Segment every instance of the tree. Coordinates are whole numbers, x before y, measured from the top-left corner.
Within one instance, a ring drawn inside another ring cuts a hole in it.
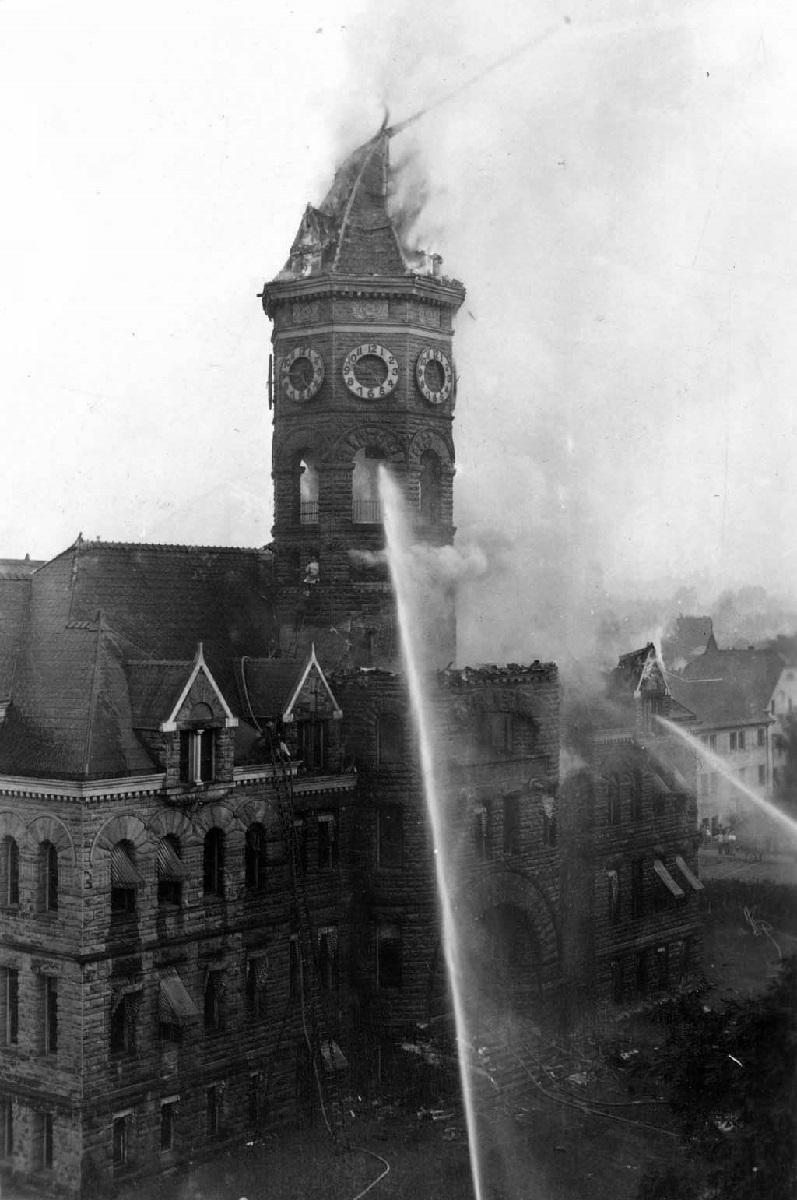
[[[693,995],[674,1000],[669,1009],[669,1032],[658,1061],[659,1078],[667,1090],[670,1106],[680,1125],[686,1158],[675,1180],[670,1167],[669,1194],[662,1176],[647,1175],[640,1188],[640,1200],[667,1195],[695,1200],[793,1200],[797,1192],[797,958],[785,961],[779,976],[764,995],[746,1000],[730,1000],[721,1008],[709,1007]]]

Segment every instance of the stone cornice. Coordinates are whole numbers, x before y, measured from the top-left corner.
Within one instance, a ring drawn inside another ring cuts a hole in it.
[[[326,296],[377,298],[402,296],[439,304],[443,306],[459,308],[464,299],[465,291],[464,286],[456,280],[411,274],[401,277],[375,277],[371,279],[328,275],[312,276],[301,279],[273,280],[266,284],[261,294],[264,310],[269,317],[279,305],[295,300],[305,300]]]
[[[121,796],[131,796],[156,793],[162,791],[165,785],[165,772],[142,776],[129,776],[113,779],[78,781],[9,776],[0,776],[0,795],[12,795],[43,799],[62,799],[76,801],[93,801]]]

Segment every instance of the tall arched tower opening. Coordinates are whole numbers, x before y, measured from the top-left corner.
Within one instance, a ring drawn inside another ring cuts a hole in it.
[[[377,483],[379,464],[385,464],[403,488],[415,540],[442,547],[453,542],[453,483],[455,459],[452,431],[456,390],[452,321],[465,296],[463,285],[442,275],[440,258],[408,253],[388,212],[390,131],[384,128],[343,162],[326,197],[318,207],[307,206],[284,269],[262,290],[264,312],[273,322],[273,446],[275,579],[282,654],[296,653],[313,640],[334,664],[391,666],[398,660],[393,605],[383,557],[384,535]],[[452,595],[439,602],[428,637],[431,666],[455,658],[455,621]]]

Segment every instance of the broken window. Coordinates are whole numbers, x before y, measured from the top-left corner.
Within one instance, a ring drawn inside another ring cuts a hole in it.
[[[615,869],[611,869],[606,871],[609,888],[609,907],[610,919],[612,924],[618,924],[620,917],[620,887],[619,872]]]
[[[218,1085],[214,1085],[206,1088],[206,1135],[209,1137],[214,1137],[218,1135],[220,1131],[220,1095]]]
[[[58,1015],[58,980],[56,976],[44,975],[42,979],[43,1017],[43,1044],[42,1049],[45,1054],[56,1054],[58,1049],[58,1034],[59,1030]]]
[[[382,506],[379,492],[378,475],[379,467],[386,457],[377,446],[369,445],[357,451],[354,457],[354,468],[352,476],[352,519],[355,524],[379,524],[382,520]]]
[[[302,874],[306,874],[308,866],[308,853],[307,826],[305,818],[301,817],[293,820],[294,858],[296,867]]]
[[[377,931],[377,987],[381,989],[400,989],[402,985],[402,934],[400,925],[388,923],[378,924]]]
[[[647,994],[648,986],[648,952],[646,948],[638,952],[635,957],[635,992],[637,997],[642,998]]]
[[[403,726],[401,718],[394,714],[385,713],[380,716],[377,723],[377,765],[381,767],[394,764],[402,760],[404,756],[403,733]]]
[[[245,837],[245,887],[247,891],[258,893],[265,891],[267,878],[267,851],[266,832],[264,826],[258,822],[254,822],[248,826]]]
[[[161,1102],[160,1111],[160,1147],[161,1153],[166,1153],[174,1149],[177,1103],[176,1099],[172,1100],[165,1100]]]
[[[503,839],[504,854],[516,855],[521,852],[521,835],[520,802],[518,797],[504,797],[503,806],[503,816],[504,820]]]
[[[403,828],[403,808],[399,805],[384,805],[377,810],[378,836],[378,867],[398,870],[403,868],[403,853],[404,849]]]
[[[110,1029],[110,1053],[115,1054],[134,1054],[136,1049],[136,1021],[142,998],[141,985],[137,985],[133,990],[127,989],[116,992],[112,998]]]
[[[267,1012],[267,987],[269,967],[267,954],[264,952],[247,958],[246,967],[246,1003],[248,1015],[254,1019],[261,1019],[265,1017]]]
[[[616,960],[612,961],[610,969],[611,973],[611,982],[612,998],[615,1003],[623,1002],[623,977],[622,966],[620,962]]]
[[[298,721],[296,726],[297,730],[297,753],[305,768],[309,771],[322,771],[327,769],[328,763],[328,722],[324,720],[311,719]]]
[[[631,821],[640,821],[643,816],[643,775],[640,769],[634,769],[631,779]]]
[[[204,1022],[205,1030],[209,1032],[221,1032],[224,1028],[224,1011],[223,1000],[226,986],[225,973],[220,969],[210,969],[207,974],[204,992]]]
[[[7,1159],[13,1157],[13,1103],[9,1100],[1,1100],[0,1105],[0,1158]]]
[[[206,896],[224,897],[224,832],[215,826],[205,834],[203,849],[203,891]]]
[[[325,992],[332,992],[338,989],[338,931],[336,926],[320,927],[317,934],[318,942],[317,950],[318,960],[318,976],[320,989]]]
[[[331,813],[319,813],[318,818],[318,870],[332,870],[338,866],[338,848],[337,823],[335,815]]]
[[[607,787],[608,819],[610,824],[615,825],[620,824],[622,812],[621,799],[621,785],[620,776],[613,774],[608,777]]]
[[[112,1152],[114,1168],[123,1168],[128,1163],[128,1128],[129,1114],[114,1117],[112,1128]]]
[[[505,712],[481,712],[478,719],[479,737],[482,744],[492,750],[501,753],[511,752],[513,747],[513,717],[511,713]]]
[[[36,1113],[36,1139],[38,1143],[38,1159],[40,1168],[48,1170],[53,1168],[54,1162],[54,1113],[50,1111]]]
[[[644,859],[634,859],[631,863],[631,915],[633,919],[640,919],[644,913]]]
[[[439,456],[433,450],[424,450],[420,457],[419,488],[419,512],[422,523],[429,525],[436,525],[440,523],[441,517],[441,484],[442,474]]]

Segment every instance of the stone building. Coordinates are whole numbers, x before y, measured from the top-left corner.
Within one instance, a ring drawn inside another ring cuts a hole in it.
[[[573,768],[561,784],[562,928],[565,979],[573,1013],[606,1016],[690,979],[699,965],[698,848],[694,755],[657,717],[689,727],[695,719],[672,698],[654,647],[650,645],[622,657],[609,678],[605,695],[570,713],[564,740],[573,758]]]
[[[344,162],[325,201],[306,210],[285,268],[263,291],[263,307],[274,323],[273,419],[274,542],[266,551],[77,541],[49,563],[0,575],[0,1170],[47,1190],[108,1197],[116,1185],[168,1168],[311,1107],[337,1126],[342,1092],[389,1070],[407,1033],[447,1013],[434,857],[386,566],[377,471],[387,465],[405,495],[413,536],[430,556],[453,541],[453,318],[464,297],[463,286],[404,249],[387,210],[389,130],[382,130]],[[494,1003],[537,1015],[582,998],[586,979],[604,996],[640,978],[630,959],[650,949],[652,976],[665,986],[658,947],[666,946],[672,978],[687,969],[694,919],[693,799],[677,771],[657,763],[661,739],[629,718],[651,711],[632,694],[655,686],[648,660],[626,671],[622,730],[592,735],[581,799],[559,817],[560,693],[554,663],[455,668],[454,598],[443,585],[424,599],[420,631],[426,657],[445,854],[452,860],[452,898],[463,928],[476,1017],[489,1022]],[[607,819],[615,774],[622,817]],[[603,921],[618,894],[618,925]],[[642,813],[630,811],[640,775]]]

